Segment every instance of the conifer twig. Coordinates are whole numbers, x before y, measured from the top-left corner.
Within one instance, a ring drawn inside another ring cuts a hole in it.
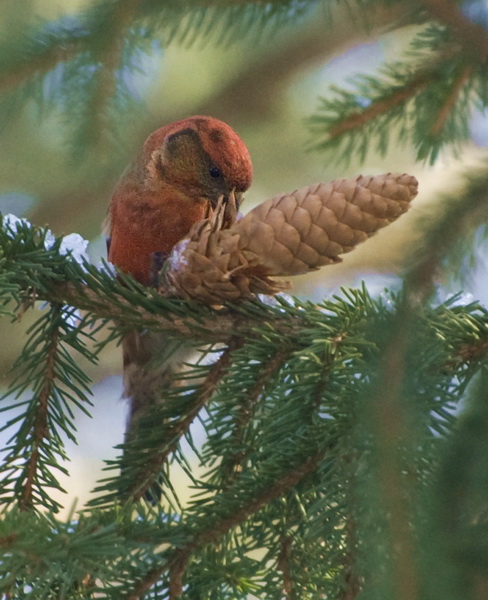
[[[412,537],[410,507],[406,497],[401,465],[399,460],[398,443],[408,438],[407,416],[401,404],[401,396],[404,383],[403,379],[405,375],[409,333],[413,324],[413,308],[405,300],[397,315],[396,330],[393,334],[384,353],[384,365],[381,375],[381,381],[375,395],[372,418],[373,424],[373,432],[380,450],[377,452],[378,472],[378,482],[383,506],[388,516],[389,542],[392,552],[392,576],[394,596],[397,600],[413,600],[419,597],[419,580],[416,566],[414,541]]]
[[[165,571],[170,570],[170,600],[175,600],[181,596],[182,591],[184,571],[193,552],[205,545],[216,541],[226,534],[229,530],[233,528],[276,498],[292,488],[301,480],[309,474],[314,471],[323,456],[323,452],[317,452],[298,465],[291,468],[271,486],[263,490],[230,515],[225,515],[220,521],[212,522],[209,528],[199,531],[185,544],[174,552],[173,557],[162,565],[152,569],[139,581],[131,592],[125,596],[123,600],[139,600],[160,578]]]
[[[473,230],[481,223],[486,222],[486,204],[488,200],[486,172],[478,174],[472,173],[467,181],[466,188],[464,194],[468,201],[458,202],[459,192],[445,198],[443,203],[446,208],[440,219],[436,208],[436,214],[427,219],[423,214],[417,225],[424,230],[422,237],[422,244],[418,252],[418,258],[413,267],[407,275],[408,288],[427,296],[431,292],[438,269],[442,259],[446,257],[459,239],[465,236],[468,231]],[[425,222],[431,222],[430,226],[425,229]]]
[[[392,577],[395,598],[402,600],[413,600],[418,598],[421,584],[421,576],[417,567],[415,541],[412,529],[411,496],[405,488],[405,479],[402,474],[398,447],[400,440],[412,439],[411,418],[402,402],[404,388],[411,331],[415,329],[415,320],[418,309],[428,298],[432,291],[437,270],[448,248],[463,232],[463,228],[480,210],[485,214],[486,204],[486,192],[482,181],[474,185],[469,203],[451,203],[443,217],[428,231],[425,256],[405,278],[405,292],[397,311],[394,328],[383,352],[384,361],[374,399],[372,417],[373,433],[378,445],[377,459],[378,469],[378,481],[383,505],[388,515],[388,522],[392,552]],[[488,329],[486,339],[481,335],[476,339],[475,350],[471,347],[467,353],[472,359],[479,360],[479,353],[488,351]],[[455,352],[458,356],[464,352],[464,344]],[[444,365],[453,368],[454,364]]]
[[[446,98],[439,111],[437,118],[430,129],[430,133],[434,136],[440,135],[445,124],[463,88],[473,73],[473,65],[466,65],[454,82],[454,84],[450,93]]]
[[[479,339],[477,344],[462,344],[457,352],[456,362],[452,361],[448,364],[451,368],[459,365],[460,364],[467,364],[473,361],[483,359],[484,355],[488,355],[488,334],[486,339]]]
[[[122,0],[115,5],[108,18],[104,18],[109,31],[104,33],[101,50],[94,53],[94,61],[98,64],[98,68],[94,75],[94,89],[85,108],[90,120],[90,130],[98,137],[102,136],[104,131],[111,130],[106,121],[108,117],[107,110],[109,99],[115,96],[117,89],[117,80],[116,73],[122,62],[122,55],[124,47],[124,33],[131,25],[141,0]]]
[[[288,536],[284,536],[280,541],[280,550],[278,558],[278,568],[281,570],[283,578],[283,593],[285,598],[290,599],[292,598],[293,588],[293,580],[290,568],[290,557],[292,549],[292,539]]]
[[[147,328],[158,329],[171,332],[187,339],[197,340],[206,343],[224,343],[232,337],[245,339],[251,334],[256,323],[254,318],[232,311],[218,311],[197,321],[192,317],[176,319],[170,315],[166,316],[162,313],[149,312],[118,294],[112,293],[110,299],[85,285],[66,283],[55,283],[47,293],[43,293],[39,298],[51,302],[61,302],[92,313],[100,318],[110,319],[120,323],[128,323],[128,311],[138,316],[134,320],[137,325],[141,324]],[[266,317],[274,331],[285,337],[292,338],[301,334],[305,323],[300,319],[277,313]],[[454,362],[444,365],[446,367],[457,365],[459,360],[468,362],[473,359],[478,359],[488,352],[487,342],[488,332],[487,339],[481,337],[469,345],[465,344],[452,357]],[[416,266],[409,277],[419,278],[430,284],[438,263],[428,255]],[[459,220],[453,219],[457,231],[460,231]],[[453,239],[443,234],[444,241]]]
[[[52,395],[53,382],[56,375],[55,373],[59,339],[59,329],[56,327],[50,339],[46,354],[46,363],[43,383],[38,395],[36,406],[36,412],[33,424],[32,439],[32,449],[26,467],[26,476],[21,498],[19,502],[19,507],[22,511],[33,507],[32,497],[34,482],[35,481],[40,457],[40,447],[43,440],[49,437],[48,421],[49,401]],[[58,311],[62,308],[58,305],[57,309]]]
[[[79,53],[83,48],[86,42],[84,37],[76,37],[73,35],[70,40],[55,47],[47,47],[43,53],[24,61],[22,65],[15,64],[13,69],[7,71],[0,75],[0,92],[9,88],[16,87],[34,75],[47,73],[53,69],[57,64],[65,62],[71,59]]]
[[[346,520],[345,529],[347,548],[342,565],[344,569],[344,587],[339,597],[339,600],[355,600],[360,591],[361,587],[358,575],[354,571],[355,557],[352,551],[356,548],[355,537],[356,524],[352,515]]]
[[[119,323],[132,324],[129,316],[132,312],[135,324],[141,324],[147,328],[172,332],[185,338],[195,340],[195,330],[199,331],[198,340],[207,343],[213,343],[224,342],[234,335],[238,336],[246,336],[255,325],[255,319],[230,310],[215,311],[198,321],[192,317],[184,318],[176,318],[172,315],[166,316],[162,313],[149,312],[142,306],[138,306],[114,291],[109,298],[86,285],[69,283],[54,283],[46,293],[39,294],[38,298],[50,302],[61,302],[92,313],[98,317],[112,320]],[[280,314],[268,315],[268,320],[272,323],[275,330],[285,336],[299,334],[303,327],[303,322],[299,319],[287,318]]]
[[[349,48],[374,41],[383,30],[405,22],[409,12],[403,4],[368,5],[369,22],[366,27],[362,18],[351,19],[351,6],[337,4],[331,8],[333,26],[329,27],[324,37],[324,21],[318,18],[298,35],[288,39],[276,49],[266,53],[248,65],[243,65],[239,74],[196,109],[196,114],[210,114],[216,110],[223,120],[231,122],[245,118],[249,120],[261,122],[276,114],[276,102],[283,97],[283,90],[289,81],[311,66],[324,64],[332,57]],[[176,119],[179,114],[170,114],[168,121]],[[147,129],[154,129],[157,123],[151,122]],[[246,102],[242,103],[242,97],[246,97]]]
[[[242,403],[234,421],[235,427],[231,442],[234,447],[239,447],[242,443],[246,427],[253,417],[258,400],[261,393],[270,376],[275,372],[289,353],[289,350],[281,350],[276,353],[262,369],[258,378]],[[229,475],[228,484],[232,481],[237,474],[238,469],[247,454],[245,451],[234,452],[229,463],[225,465]]]
[[[208,402],[220,381],[225,374],[232,363],[232,353],[239,344],[231,341],[228,346],[222,353],[215,363],[211,366],[207,375],[201,386],[201,390],[187,415],[168,430],[167,435],[163,436],[162,443],[165,447],[163,451],[159,452],[157,448],[151,448],[151,459],[147,460],[145,469],[140,475],[140,479],[147,482],[142,485],[136,481],[129,490],[127,495],[134,501],[138,501],[145,496],[152,484],[153,475],[157,474],[162,468],[167,459],[175,450],[181,438],[187,431],[201,410]],[[168,439],[174,440],[168,445],[166,445]]]
[[[448,0],[422,0],[421,5],[427,9],[434,18],[456,32],[456,40],[461,42],[465,47],[475,51],[479,57],[480,53],[484,58],[488,57],[488,34],[485,28],[471,21],[463,15],[459,8],[459,4]]]
[[[328,130],[327,137],[330,140],[341,136],[348,132],[362,127],[371,121],[387,113],[394,108],[407,102],[412,98],[422,89],[431,83],[432,79],[435,75],[435,69],[430,70],[422,69],[411,79],[405,82],[405,86],[386,97],[373,102],[361,111],[352,113],[334,125]]]
[[[24,60],[21,65],[15,64],[13,68],[0,75],[0,90],[4,90],[21,84],[33,76],[47,73],[61,63],[69,61],[93,46],[97,33],[77,26],[55,43],[50,38],[49,42],[42,45],[37,43],[36,49],[41,48],[41,52],[30,55],[28,60]],[[119,32],[132,23],[136,8],[140,0],[123,0],[114,6],[110,20],[110,25],[116,25]],[[97,57],[107,66],[116,64],[116,57],[120,52],[114,52],[114,47],[119,48],[123,41],[114,36],[106,41],[105,57]],[[110,68],[101,76],[102,88],[113,87],[110,81]],[[106,71],[102,67],[101,71]]]

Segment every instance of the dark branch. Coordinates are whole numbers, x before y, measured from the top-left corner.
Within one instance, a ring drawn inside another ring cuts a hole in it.
[[[278,567],[281,571],[283,575],[283,593],[285,598],[290,599],[293,597],[293,580],[290,568],[290,558],[292,547],[292,541],[289,536],[285,536],[280,541],[280,552],[278,558]]]

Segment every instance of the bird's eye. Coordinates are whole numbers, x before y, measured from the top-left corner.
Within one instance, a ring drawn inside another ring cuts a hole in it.
[[[212,166],[211,168],[210,166],[209,172],[210,176],[214,179],[217,179],[222,177],[222,173],[220,169],[218,167],[214,166]]]

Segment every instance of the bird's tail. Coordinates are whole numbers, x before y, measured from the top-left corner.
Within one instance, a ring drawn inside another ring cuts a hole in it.
[[[157,408],[163,404],[168,393],[174,384],[174,377],[183,369],[183,364],[191,357],[192,351],[188,346],[177,346],[161,332],[133,330],[125,335],[122,341],[123,357],[124,389],[124,396],[129,402],[129,410],[125,438],[126,448],[123,461],[130,461],[131,447],[144,448],[144,439],[153,439],[160,425],[162,438],[164,435],[164,418],[158,425],[157,418]],[[154,502],[154,490],[145,496]]]

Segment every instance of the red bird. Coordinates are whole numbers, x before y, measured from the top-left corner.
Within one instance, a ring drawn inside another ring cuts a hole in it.
[[[252,168],[249,153],[242,140],[227,124],[212,117],[195,116],[165,126],[152,133],[145,142],[141,152],[132,165],[126,170],[114,191],[109,210],[108,225],[110,240],[108,259],[122,270],[129,273],[142,283],[149,284],[152,254],[157,253],[168,254],[176,243],[188,233],[193,224],[209,215],[220,196],[227,197],[234,189],[238,203],[243,191],[248,190],[252,177]]]
[[[108,260],[143,284],[150,285],[152,280],[151,267],[154,257],[169,254],[175,244],[183,238],[195,223],[211,214],[221,196],[225,199],[234,190],[237,204],[251,183],[252,169],[249,152],[240,137],[224,122],[208,116],[194,116],[165,126],[152,133],[146,140],[140,153],[131,166],[126,170],[114,191],[105,228],[109,236]],[[160,400],[175,364],[185,359],[180,354],[156,369],[148,367],[148,363],[164,341],[161,334],[135,331],[126,335],[123,342],[125,395],[130,398],[131,404],[128,431],[147,406]]]

